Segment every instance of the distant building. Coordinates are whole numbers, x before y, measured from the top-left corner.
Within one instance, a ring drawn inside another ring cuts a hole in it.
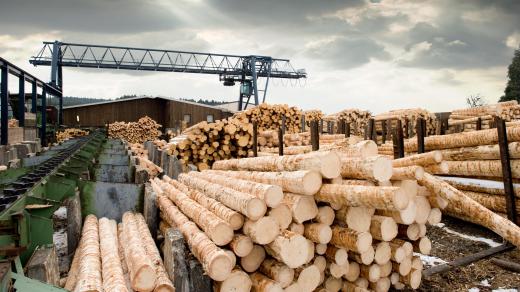
[[[116,121],[133,122],[144,116],[149,116],[160,124],[165,128],[179,128],[184,120],[189,126],[202,121],[207,121],[211,122],[231,116],[233,112],[222,108],[181,100],[164,97],[155,97],[141,96],[94,103],[71,106],[64,107],[63,121],[65,125],[70,126],[102,127],[107,123],[111,123]]]
[[[239,102],[237,101],[232,101],[234,102],[229,102],[218,105],[215,106],[215,107],[227,110],[233,112],[238,112],[238,106]],[[254,107],[255,105],[251,103],[249,103],[246,109],[248,109]]]

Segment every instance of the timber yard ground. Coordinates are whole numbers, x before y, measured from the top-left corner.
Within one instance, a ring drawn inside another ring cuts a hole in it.
[[[495,290],[502,291],[517,291],[520,287],[520,274],[506,270],[491,263],[489,259],[484,259],[463,267],[456,268],[448,272],[440,273],[423,279],[421,286],[417,291],[457,291],[486,292]],[[456,259],[465,256],[484,250],[502,243],[502,239],[494,233],[477,225],[463,221],[447,216],[443,216],[442,223],[436,226],[431,226],[428,228],[427,235],[432,241],[432,249],[430,257],[434,257],[448,262]],[[502,258],[512,262],[520,263],[520,251],[516,248],[495,256],[497,258]],[[415,291],[410,289],[404,291]]]

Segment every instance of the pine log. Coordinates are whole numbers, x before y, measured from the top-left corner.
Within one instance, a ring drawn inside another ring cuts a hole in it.
[[[158,183],[160,183],[164,194],[166,194],[169,199],[188,217],[200,227],[210,238],[216,244],[220,246],[228,244],[233,238],[233,228],[226,222],[185,194],[179,190],[170,185],[164,184],[157,178],[152,182],[152,188]]]
[[[293,220],[297,223],[302,223],[308,220],[312,219],[316,216],[318,212],[318,208],[313,197],[300,195],[289,193],[284,193],[284,197],[282,203],[287,205],[291,209]]]
[[[421,284],[422,272],[421,270],[410,270],[412,271],[405,276],[401,275],[400,280],[403,283],[409,286],[413,289],[417,289],[420,285]]]
[[[321,276],[320,269],[316,265],[311,264],[295,269],[295,276],[298,286],[302,289],[299,291],[314,291],[319,285],[321,280]]]
[[[339,222],[346,223],[349,228],[359,232],[369,231],[370,226],[371,222],[371,218],[375,211],[375,208],[361,207],[344,207],[337,211],[336,212],[336,217]]]
[[[333,221],[334,223],[335,214],[334,210],[331,207],[327,206],[322,206],[318,208],[318,213],[315,219],[317,222],[322,223],[328,225],[332,225]]]
[[[154,266],[151,260],[148,256],[140,238],[140,234],[137,221],[135,215],[131,212],[125,212],[122,219],[123,227],[123,244],[131,281],[132,289],[140,291],[151,291],[155,288],[157,277]]]
[[[244,234],[251,238],[253,242],[264,245],[270,243],[276,238],[279,233],[280,229],[278,224],[272,217],[266,216],[268,217],[263,217],[256,221],[248,220],[244,223],[243,230]]]
[[[246,292],[251,291],[252,283],[251,279],[248,274],[243,271],[239,268],[234,268],[231,272],[228,278],[221,282],[214,282],[214,290],[218,292]]]
[[[266,256],[266,255],[265,251],[263,247],[259,245],[254,245],[253,249],[252,250],[247,256],[243,257],[240,259],[240,263],[243,269],[247,272],[252,273],[250,272],[255,272],[260,266],[264,260]]]
[[[348,272],[343,276],[347,281],[352,282],[356,281],[359,276],[360,272],[360,266],[357,262],[351,261],[350,260],[349,265]]]
[[[312,195],[316,193],[321,186],[322,182],[321,176],[319,172],[310,170],[306,170],[283,172],[271,172],[231,171],[211,170],[207,170],[202,173],[213,173],[236,178],[253,181],[261,183],[280,186],[283,190],[285,192],[295,193],[305,195]]]
[[[415,200],[411,200],[413,201],[409,201],[408,205],[405,209],[397,211],[385,210],[376,210],[376,214],[379,215],[391,217],[397,222],[395,223],[404,224],[411,224],[415,221],[417,213],[417,208],[415,204]]]
[[[384,241],[389,241],[396,237],[398,232],[398,227],[395,221],[390,217],[374,215],[371,220],[370,231],[373,238]]]
[[[166,221],[171,225],[177,226],[182,233],[188,243],[193,254],[202,264],[205,270],[211,278],[217,281],[224,281],[229,275],[233,267],[230,259],[224,251],[216,246],[207,236],[204,232],[200,231],[195,224],[188,219],[178,208],[174,206],[172,202],[163,195],[158,195],[157,198],[158,205]]]
[[[198,190],[208,196],[222,203],[228,207],[243,214],[252,220],[256,220],[262,217],[265,213],[267,208],[265,202],[249,194],[236,191],[232,189],[191,176],[188,174],[179,174],[179,181],[190,187]]]
[[[477,146],[484,145],[497,144],[498,140],[498,134],[495,128],[486,130],[459,133],[436,136],[438,135],[425,137],[424,142],[426,152],[427,151],[442,149]],[[516,142],[520,141],[520,128],[516,127],[511,128],[507,128],[507,137],[509,142]],[[417,151],[417,139],[411,139],[405,142],[405,151],[410,152]]]
[[[408,196],[401,188],[393,187],[381,187],[355,186],[328,184],[324,184],[320,190],[315,196],[315,200],[324,202],[342,204],[353,207],[360,206],[371,207],[379,209],[392,210],[400,210],[404,209],[408,206],[409,200]]]
[[[424,168],[420,166],[409,166],[405,167],[398,167],[393,169],[393,171],[391,179],[393,180],[414,179],[418,180],[422,178],[424,174]]]
[[[339,248],[332,245],[328,245],[326,250],[325,255],[326,258],[340,266],[344,266],[344,265],[348,264],[348,254],[347,250],[343,248]]]
[[[441,209],[437,208],[432,208],[428,217],[428,222],[426,222],[430,225],[435,225],[441,222],[442,218],[442,213]]]
[[[500,155],[499,146],[497,143],[492,145],[481,145],[473,147],[467,147],[455,149],[451,149],[441,150],[444,160],[462,161],[469,160],[500,160]],[[510,159],[520,159],[520,143],[516,142],[513,142],[508,144]]]
[[[308,223],[304,224],[304,235],[305,237],[313,242],[323,244],[327,244],[330,240],[332,236],[332,231],[329,225],[321,223]]]
[[[467,191],[462,192],[467,196],[474,200],[485,207],[493,211],[503,213],[507,213],[506,200],[504,196],[499,196],[491,195],[486,193],[482,193]],[[516,213],[520,213],[520,200],[516,198]]]
[[[349,251],[348,253],[350,258],[359,264],[369,265],[369,264],[373,263],[375,256],[375,249],[371,245],[367,250],[361,253],[358,253],[353,251]]]
[[[88,291],[103,291],[101,268],[102,269],[100,254],[98,226],[98,219],[93,215],[88,215],[83,223],[82,242],[80,253],[79,265],[77,281],[74,290],[79,292]]]
[[[261,273],[262,273],[280,284],[282,288],[286,288],[288,286],[293,282],[294,278],[294,269],[290,268],[286,265],[273,259],[269,258],[263,261],[259,269]]]
[[[360,266],[360,275],[365,278],[371,282],[376,282],[379,280],[380,276],[380,269],[379,265],[375,264],[373,264],[369,266],[363,265]]]
[[[392,166],[396,168],[403,167],[414,166],[418,165],[419,166],[428,166],[428,165],[440,163],[443,159],[442,153],[439,151],[432,151],[424,153],[412,155],[397,159],[392,161]]]
[[[358,232],[354,230],[348,228],[344,228],[337,226],[332,226],[332,236],[330,244],[343,248],[361,253],[367,250],[371,247],[372,237],[369,232]]]
[[[128,291],[122,268],[118,250],[119,248],[118,244],[117,225],[115,221],[104,218],[99,219],[99,239],[102,267],[103,289],[106,291]]]
[[[391,283],[389,278],[387,277],[381,277],[375,282],[373,282],[369,283],[369,288],[376,292],[385,292],[389,290],[391,286]]]
[[[375,156],[364,158],[341,156],[341,176],[346,178],[365,179],[370,179],[380,181],[387,181],[391,179],[392,173],[392,164],[391,160],[383,156]]]
[[[230,180],[228,177],[206,172],[202,173],[193,172],[191,175],[208,181],[214,183],[227,187],[240,192],[250,194],[262,200],[264,200],[267,206],[273,208],[277,206],[281,201],[283,197],[283,193],[281,187],[274,185],[248,181],[249,180],[236,179]]]
[[[286,230],[287,231],[282,231],[280,235],[278,235],[274,241],[265,246],[266,252],[274,258],[279,261],[284,263],[291,268],[296,268],[304,264],[308,257],[308,244],[306,239],[302,235]]]
[[[481,193],[487,193],[492,195],[496,195],[505,196],[504,186],[503,182],[490,180],[478,179],[455,177],[445,177],[441,177],[440,178],[459,190],[464,191],[469,191]],[[520,184],[513,184],[514,193],[516,198],[520,199]]]
[[[285,204],[280,204],[275,208],[273,208],[268,211],[268,216],[272,218],[278,223],[280,230],[283,230],[288,229],[292,221],[292,213],[290,208]]]
[[[333,152],[311,152],[313,153],[287,156],[271,156],[250,158],[234,159],[217,161],[213,165],[213,169],[220,170],[238,170],[261,171],[285,171],[308,170],[312,170],[319,171],[324,178],[333,178],[339,176],[340,170],[340,163],[338,155]]]
[[[280,292],[284,291],[280,284],[260,273],[256,272],[250,275],[252,283],[252,291],[256,291],[258,292],[262,291],[269,292]]]
[[[229,243],[230,247],[235,254],[240,257],[244,257],[248,255],[253,249],[253,243],[250,237],[246,236],[242,234],[235,234],[232,241]]]
[[[510,221],[494,213],[473,200],[447,183],[429,174],[425,174],[424,178],[418,182],[429,188],[431,192],[439,194],[444,198],[449,201],[449,207],[455,212],[466,217],[470,217],[479,224],[490,229],[502,237],[516,246],[520,246],[520,227],[519,227]]]

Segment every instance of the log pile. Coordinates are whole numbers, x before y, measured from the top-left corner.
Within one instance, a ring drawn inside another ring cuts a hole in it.
[[[16,119],[12,118],[8,120],[8,127],[10,128],[14,128],[19,127],[19,121]]]
[[[93,215],[88,215],[85,219],[81,238],[70,268],[64,288],[71,291],[175,291],[173,284],[168,277],[158,250],[142,215],[137,213],[127,212],[123,216],[122,223],[118,225],[115,221],[104,218],[98,219]]]
[[[423,118],[426,123],[426,134],[431,135],[435,134],[436,128],[436,118],[434,114],[426,110],[419,108],[412,109],[406,109],[394,110],[384,113],[379,114],[374,117],[376,121],[381,121],[386,120],[391,122],[392,129],[396,127],[396,121],[400,120],[404,128],[405,137],[406,136],[410,137],[415,136],[416,128],[416,122],[418,118]],[[376,122],[376,129],[378,132],[382,132],[381,124]]]
[[[120,139],[126,141],[130,143],[144,143],[145,141],[157,139],[162,133],[158,129],[162,126],[149,117],[147,116],[141,118],[136,122],[131,122],[127,123],[123,122],[115,122],[108,125],[108,134],[110,138],[116,139]]]
[[[520,106],[517,101],[508,101],[506,102],[501,102],[494,104],[487,105],[476,107],[453,110],[448,121],[449,129],[452,131],[456,131],[460,132],[462,127],[462,131],[471,131],[476,130],[476,123],[479,117],[481,120],[481,129],[489,129],[492,121],[497,116],[507,121],[514,121],[520,119]]]
[[[68,128],[64,130],[56,132],[56,140],[58,143],[77,137],[86,136],[90,133],[88,132],[90,131],[73,128]]]
[[[363,136],[369,119],[372,118],[372,114],[368,111],[357,109],[346,109],[337,113],[329,115],[323,118],[324,121],[331,121],[335,122],[334,127],[334,133],[339,131],[338,125],[340,121],[344,121],[350,125],[350,134],[353,135]]]
[[[239,120],[241,123],[248,124],[254,121],[258,122],[258,129],[259,131],[280,129],[282,117],[285,117],[286,133],[295,133],[299,132],[301,124],[301,119],[302,111],[295,107],[290,107],[285,104],[278,104],[280,105],[263,103],[258,106],[235,114],[234,118]]]
[[[441,219],[440,208],[446,207],[446,200],[427,188],[417,184],[417,178],[422,179],[424,174],[419,166],[406,166],[406,161],[394,168],[390,159],[377,155],[375,143],[367,140],[364,146],[347,146],[334,152],[323,151],[287,156],[274,156],[225,160],[214,162],[212,170],[180,174],[178,181],[166,177],[153,179],[152,186],[157,194],[157,203],[163,223],[180,229],[187,241],[192,252],[199,260],[220,291],[249,291],[250,286],[257,291],[313,291],[322,288],[331,291],[364,289],[387,291],[392,287],[402,289],[406,287],[417,288],[421,281],[422,262],[414,252],[429,254],[432,244],[426,236],[426,225],[439,223]]]
[[[320,121],[323,117],[324,116],[322,111],[320,110],[309,110],[303,112],[305,118],[305,122],[307,126],[310,126],[310,122],[313,121]]]

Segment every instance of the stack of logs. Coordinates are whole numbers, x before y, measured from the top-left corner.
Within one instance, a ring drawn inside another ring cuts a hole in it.
[[[429,155],[436,152],[442,155],[443,162],[439,164],[425,167],[428,172],[442,176],[444,180],[458,189],[463,191],[466,195],[489,209],[499,213],[506,213],[506,204],[504,188],[502,181],[502,168],[500,151],[498,143],[498,136],[496,128],[478,131],[468,132],[437,136],[430,136],[425,138],[425,148],[428,152],[422,155]],[[509,145],[509,153],[513,180],[517,182],[520,178],[520,127],[510,127],[506,129]],[[410,153],[417,150],[417,143],[413,139],[405,142],[405,150]],[[517,214],[519,205],[520,201],[517,200]]]
[[[287,133],[295,133],[299,132],[301,124],[301,119],[302,111],[296,107],[290,107],[285,104],[269,104],[263,103],[256,107],[238,113],[234,115],[234,118],[239,120],[240,123],[247,124],[254,122],[257,122],[259,131],[280,129],[282,122],[282,117],[285,117],[285,127]]]
[[[430,253],[431,243],[426,236],[426,225],[440,223],[442,209],[452,202],[457,207],[467,205],[465,195],[451,189],[448,184],[426,173],[416,162],[425,158],[407,158],[393,161],[377,154],[377,146],[371,141],[364,141],[335,151],[322,151],[290,156],[274,156],[226,160],[215,162],[212,170],[180,174],[178,181],[165,177],[152,181],[163,222],[161,230],[170,226],[178,228],[184,235],[192,252],[199,260],[220,291],[248,291],[252,286],[255,291],[311,291],[322,289],[329,291],[364,291],[368,289],[387,292],[392,286],[398,289],[419,287],[423,265],[419,255]],[[514,229],[508,234],[519,236],[520,230]]]
[[[127,123],[123,122],[115,122],[108,125],[108,134],[110,138],[119,139],[126,141],[130,143],[144,143],[145,141],[157,139],[161,133],[158,129],[162,126],[149,117],[146,116],[141,118],[136,122],[131,122]]]
[[[312,121],[320,121],[323,117],[323,112],[320,110],[308,110],[303,112],[305,120],[306,125],[309,126]]]
[[[58,143],[68,140],[71,138],[85,136],[89,135],[89,131],[73,128],[68,128],[62,131],[56,132],[56,139]]]
[[[19,121],[16,119],[12,118],[8,120],[8,127],[10,128],[14,128],[19,127]]]
[[[115,220],[110,220],[106,218],[97,219],[94,215],[89,215],[84,219],[82,235],[68,274],[64,288],[71,291],[175,291],[174,287],[167,274],[158,250],[142,215],[137,213],[127,212],[123,215],[122,223],[117,224]]]
[[[331,116],[336,117],[337,122],[343,121],[350,125],[350,134],[353,135],[363,136],[368,123],[369,119],[372,118],[372,114],[368,111],[357,109],[345,109]],[[339,129],[338,128],[339,123],[335,123],[335,132],[337,133]]]
[[[384,113],[379,114],[375,116],[375,121],[382,121],[384,120],[391,123],[392,129],[396,129],[396,121],[400,120],[403,126],[406,137],[411,137],[415,136],[416,130],[416,123],[418,118],[424,119],[426,124],[426,134],[431,135],[435,134],[436,128],[436,116],[428,111],[420,108],[410,109],[394,110]],[[382,132],[381,123],[376,123],[376,131],[380,133]]]
[[[456,127],[463,127],[462,131],[471,131],[476,130],[476,124],[479,117],[481,121],[481,129],[490,129],[495,116],[497,116],[507,121],[520,120],[520,106],[517,101],[508,101],[506,102],[502,102],[495,104],[481,106],[477,107],[454,110],[451,113],[448,121],[449,129],[460,132],[461,130]]]

